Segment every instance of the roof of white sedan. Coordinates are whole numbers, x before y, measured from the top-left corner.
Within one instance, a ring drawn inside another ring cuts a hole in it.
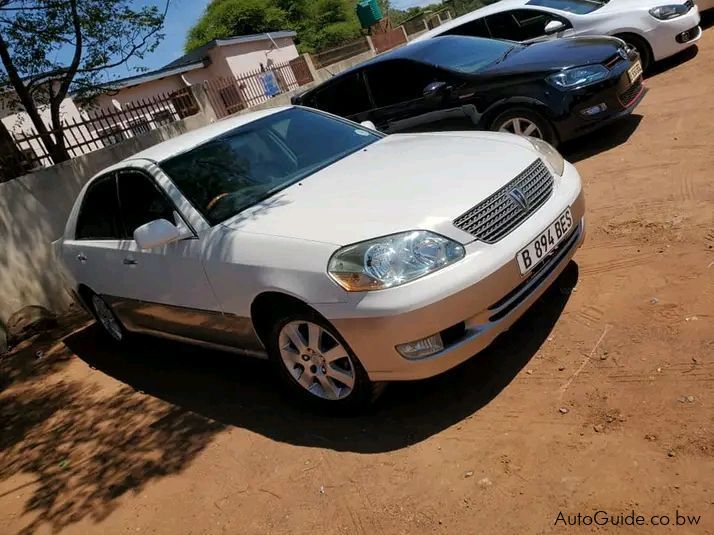
[[[137,159],[146,159],[159,162],[184,152],[221,135],[231,130],[256,120],[279,112],[288,109],[293,106],[281,106],[243,114],[222,120],[167,140],[144,150],[125,159],[124,162]]]
[[[420,35],[408,43],[409,44],[432,38],[438,36],[451,29],[465,23],[485,16],[504,11],[508,9],[522,6],[528,3],[529,0],[501,0],[495,3],[475,10],[455,18]]]

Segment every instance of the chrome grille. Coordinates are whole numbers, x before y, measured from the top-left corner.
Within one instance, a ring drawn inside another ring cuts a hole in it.
[[[551,195],[553,188],[553,176],[540,158],[530,165],[514,179],[483,201],[454,220],[453,224],[458,228],[475,236],[478,240],[488,243],[495,243],[511,232],[543,204]],[[525,210],[509,193],[516,188],[520,190],[527,203]]]

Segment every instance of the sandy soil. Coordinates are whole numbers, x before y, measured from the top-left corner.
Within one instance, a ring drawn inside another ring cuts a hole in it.
[[[650,92],[633,117],[563,149],[585,178],[590,231],[585,245],[560,281],[509,334],[484,353],[449,374],[430,381],[392,386],[372,412],[355,419],[322,419],[290,406],[265,374],[265,363],[156,342],[123,354],[106,348],[94,327],[60,329],[61,343],[51,337],[22,346],[0,361],[0,533],[276,533],[479,533],[500,534],[581,532],[714,534],[714,113],[714,29],[707,29],[697,52],[669,62],[647,81]],[[645,526],[565,527],[557,518],[597,512],[642,515]],[[676,526],[677,515],[700,516],[698,526]],[[669,527],[652,527],[652,515],[669,517]]]

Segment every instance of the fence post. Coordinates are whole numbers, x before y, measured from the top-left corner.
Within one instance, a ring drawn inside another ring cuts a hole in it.
[[[370,52],[373,57],[377,55],[377,52],[372,40],[370,36],[365,36],[365,38],[368,44],[370,51]]]
[[[401,25],[396,29],[401,30],[402,33],[404,38],[404,42],[407,43],[409,42],[409,38],[405,28],[404,25]]]
[[[191,91],[201,111],[211,123],[217,121],[220,117],[214,108],[204,87],[200,84],[194,84],[188,87],[188,90]]]
[[[304,53],[306,54],[302,54],[303,59],[304,59],[313,81],[317,82],[319,81],[317,69],[314,64],[312,57],[309,53]]]

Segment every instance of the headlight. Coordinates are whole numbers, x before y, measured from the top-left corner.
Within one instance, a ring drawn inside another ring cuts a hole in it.
[[[667,20],[676,18],[684,15],[690,10],[687,6],[683,4],[675,4],[673,5],[668,5],[656,7],[649,10],[649,13],[655,18],[661,20]]]
[[[562,176],[564,171],[564,159],[558,151],[548,143],[537,138],[527,137],[535,149],[546,161],[557,175]]]
[[[598,82],[608,77],[609,73],[608,69],[601,65],[591,65],[579,67],[571,68],[546,77],[549,82],[559,88],[566,89],[590,85]]]
[[[329,261],[328,272],[333,279],[347,291],[361,291],[385,289],[406,283],[438,270],[464,257],[465,253],[462,245],[450,239],[428,231],[409,231],[367,241],[344,247],[336,252]]]

